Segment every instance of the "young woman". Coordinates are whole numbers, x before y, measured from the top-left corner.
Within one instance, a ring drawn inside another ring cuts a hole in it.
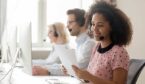
[[[69,49],[68,41],[68,37],[67,28],[65,28],[64,24],[59,22],[56,22],[56,23],[49,25],[48,30],[48,36],[53,46],[53,48],[49,55],[47,59],[43,60],[33,60],[34,65],[36,64],[36,66],[34,66],[33,67],[33,75],[63,75],[63,72],[61,72],[61,62],[59,58],[59,54],[57,53],[58,49],[60,51],[65,49]],[[44,65],[42,66],[38,66],[39,65]],[[63,54],[63,51],[62,52]]]
[[[91,59],[88,66],[87,70],[85,70],[81,69],[74,65],[72,66],[77,76],[81,79],[87,80],[92,84],[126,84],[127,78],[128,69],[129,61],[129,56],[125,48],[125,46],[129,44],[131,40],[132,36],[132,30],[130,22],[126,15],[119,9],[117,8],[116,7],[104,2],[99,2],[92,5],[89,11],[89,19],[91,24],[91,28],[93,31],[94,36],[97,42],[97,44],[94,49],[92,53]]]

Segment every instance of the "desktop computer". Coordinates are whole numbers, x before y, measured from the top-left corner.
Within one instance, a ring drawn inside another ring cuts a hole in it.
[[[5,67],[2,65],[5,63],[10,63],[8,64],[12,66],[14,62],[15,55],[17,47],[17,27],[14,25],[8,25],[10,26],[5,26],[5,29],[2,35],[2,37],[1,44],[2,42],[1,46],[2,54],[1,53],[2,58],[1,56],[0,68],[0,72],[4,72],[5,71]]]
[[[21,63],[23,67],[23,71],[28,74],[31,75],[32,75],[32,58],[31,54],[32,48],[32,42],[31,37],[32,39],[31,35],[32,37],[31,32],[31,23],[26,23],[22,25],[20,25],[19,30],[19,44],[20,52],[20,56],[19,56],[22,61]]]
[[[13,69],[18,65],[16,64],[20,64],[22,67],[23,72],[28,73],[26,74],[32,75],[32,65],[31,58],[32,60],[31,53],[31,49],[32,51],[31,45],[32,41],[31,40],[31,23],[24,23],[26,24],[18,25],[16,26],[18,27],[13,27],[13,26],[5,28],[5,32],[3,33],[2,42],[2,60],[0,64],[0,82],[8,76],[10,80],[13,73]],[[19,30],[19,34],[18,36],[19,36],[18,40],[19,42],[19,46],[17,46],[17,34],[17,30]],[[18,60],[22,60],[21,62]]]

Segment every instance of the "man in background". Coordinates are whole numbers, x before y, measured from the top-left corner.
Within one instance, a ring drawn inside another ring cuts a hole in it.
[[[83,69],[87,68],[88,64],[90,60],[92,50],[95,44],[95,40],[90,38],[88,34],[88,29],[85,23],[86,23],[85,12],[83,9],[79,9],[75,8],[76,9],[71,9],[67,11],[67,27],[69,31],[72,36],[76,36],[76,44],[77,46],[75,52],[76,50],[76,56],[78,67],[83,68]]]

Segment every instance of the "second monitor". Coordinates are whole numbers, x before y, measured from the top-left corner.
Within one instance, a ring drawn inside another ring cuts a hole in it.
[[[20,53],[20,57],[22,60],[22,66],[24,67],[23,70],[24,72],[30,75],[32,75],[32,59],[31,54],[32,48],[32,44],[31,35],[32,37],[31,32],[31,23],[27,23],[25,24],[20,26],[19,29],[19,43]]]

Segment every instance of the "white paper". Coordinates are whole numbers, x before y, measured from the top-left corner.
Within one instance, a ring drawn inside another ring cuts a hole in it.
[[[59,79],[53,78],[51,78],[44,81],[48,82],[46,83],[53,84],[69,84],[69,82],[63,81]]]
[[[75,54],[75,50],[73,49],[64,49],[59,51],[58,52],[59,56],[62,63],[67,70],[68,74],[72,76],[75,76],[75,74],[72,68],[72,65],[76,65],[77,67],[77,62]]]

